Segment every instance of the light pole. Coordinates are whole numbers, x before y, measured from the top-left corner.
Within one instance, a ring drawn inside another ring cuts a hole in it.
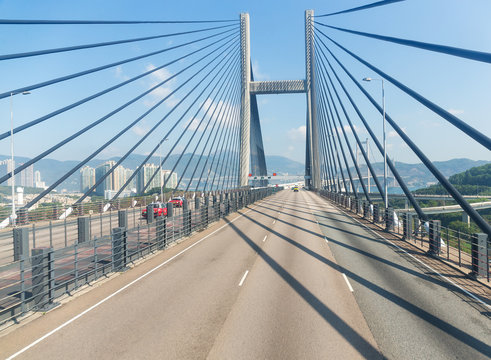
[[[383,138],[384,160],[384,205],[387,210],[388,207],[388,198],[387,175],[387,163],[386,140],[386,126],[385,105],[384,82],[383,78],[373,78],[367,77],[362,80],[367,82],[374,81],[381,81],[382,87],[382,93],[383,115]]]
[[[23,92],[19,93],[10,92],[10,109],[11,127],[10,131],[11,139],[11,188],[12,202],[11,209],[12,207],[11,217],[11,221],[13,226],[17,225],[16,224],[15,198],[15,176],[14,172],[15,168],[14,163],[14,148],[13,125],[13,96],[20,94],[25,95],[29,95],[30,93],[28,90]]]

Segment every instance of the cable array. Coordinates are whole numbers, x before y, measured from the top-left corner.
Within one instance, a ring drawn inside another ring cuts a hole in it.
[[[381,115],[385,110],[363,87],[334,52],[329,44],[335,47],[359,62],[444,119],[478,143],[491,151],[491,139],[465,122],[380,69],[335,40],[324,32],[325,28],[417,48],[486,63],[491,62],[491,54],[482,52],[379,35],[337,27],[315,21],[316,91],[318,95],[317,113],[323,130],[321,134],[322,169],[324,182],[329,190],[348,193],[355,188],[354,180],[358,180],[362,188],[364,197],[370,202],[372,202],[354,155],[344,126],[343,117],[346,121],[357,145],[360,150],[379,193],[383,199],[385,194],[367,154],[362,145],[345,104],[347,100],[370,136],[381,155],[384,150],[351,94],[335,68],[334,63],[349,78]],[[491,234],[491,227],[464,198],[459,192],[434,165],[431,161],[401,128],[389,114],[385,113],[385,117],[388,123],[452,197],[484,232]],[[387,164],[402,190],[420,218],[425,221],[429,219],[416,200],[392,162],[388,156]],[[380,2],[340,12],[318,16],[317,18],[389,4],[396,1],[380,1]],[[348,150],[358,179],[353,178],[350,169],[350,165],[344,150],[345,146]],[[345,178],[343,169],[348,172],[349,185]],[[338,104],[342,111],[343,118],[338,110]],[[339,134],[343,134],[344,144]],[[341,172],[342,186],[339,178]],[[342,162],[338,152],[342,154]]]
[[[156,185],[171,194],[186,191],[205,192],[236,188],[238,184],[240,111],[240,45],[239,22],[234,20],[190,21],[130,21],[0,20],[0,25],[87,25],[188,24],[225,23],[221,25],[148,36],[0,55],[0,61],[28,58],[36,59],[47,55],[58,56],[74,52],[86,52],[92,49],[133,44],[164,38],[169,39],[168,46],[116,61],[19,87],[14,86],[0,94],[0,100],[19,93],[68,84],[77,79],[87,77],[131,63],[146,70],[125,78],[120,82],[96,91],[90,89],[78,99],[21,124],[0,134],[0,141],[20,133],[31,134],[41,126],[49,126],[61,116],[69,116],[72,111],[80,111],[97,101],[97,111],[87,113],[88,123],[64,138],[59,139],[22,164],[16,166],[13,172],[17,175],[60,151],[68,152],[72,143],[86,140],[90,152],[41,192],[28,201],[20,211],[27,211],[80,172],[82,168],[92,164],[115,144],[122,149],[121,155],[108,163],[104,170],[75,202],[75,206],[94,194],[103,195],[108,183],[114,182],[108,199],[109,203],[136,187],[138,196],[154,191]],[[133,158],[145,150],[145,156],[137,158],[138,162],[134,169],[125,169],[125,177],[120,176],[123,166],[134,162]],[[11,171],[0,177],[0,183],[4,183],[13,177]],[[109,125],[113,128],[113,133],[101,133],[98,129]],[[161,63],[150,68],[145,64],[150,58]],[[143,85],[144,91],[134,92]],[[95,133],[99,136],[89,141]],[[111,101],[103,102],[110,95]]]

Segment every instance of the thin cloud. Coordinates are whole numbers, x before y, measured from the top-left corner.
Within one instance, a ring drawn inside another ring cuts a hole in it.
[[[143,102],[145,106],[150,107],[154,105],[159,101],[168,96],[174,89],[175,79],[173,79],[153,90],[150,94],[150,99],[146,98]],[[150,82],[148,85],[149,89],[164,81],[170,78],[172,74],[167,68],[162,68],[157,70],[150,74]],[[174,107],[180,101],[175,95],[171,95],[164,103],[164,105],[169,108]],[[152,64],[148,64],[146,67],[146,71],[150,71],[156,69],[156,66]]]
[[[464,110],[458,109],[454,109],[450,108],[452,109],[448,109],[448,112],[453,115],[455,116],[464,114]]]
[[[288,130],[287,134],[288,138],[292,141],[298,142],[305,141],[306,137],[306,127],[307,126],[303,125],[302,126]]]

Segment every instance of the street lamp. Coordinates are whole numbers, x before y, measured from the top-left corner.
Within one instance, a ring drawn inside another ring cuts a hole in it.
[[[11,137],[11,182],[12,204],[12,211],[11,215],[12,219],[12,224],[14,227],[16,223],[15,200],[15,176],[14,172],[15,168],[14,163],[14,149],[13,126],[13,96],[20,94],[24,95],[28,95],[31,93],[28,91],[18,93],[12,92],[10,94],[10,105],[11,129],[10,133]]]
[[[367,82],[374,81],[381,81],[382,87],[382,93],[383,115],[383,135],[384,163],[384,203],[386,210],[388,207],[388,200],[387,177],[387,163],[386,140],[386,124],[385,105],[384,82],[383,78],[374,78],[366,77],[362,79]]]

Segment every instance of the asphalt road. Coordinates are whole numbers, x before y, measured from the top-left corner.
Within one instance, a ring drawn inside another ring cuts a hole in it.
[[[380,349],[386,358],[397,359],[487,359],[491,357],[491,319],[471,305],[472,301],[431,271],[424,271],[413,259],[382,239],[376,237],[364,227],[314,194],[304,192],[310,210],[314,212],[341,271],[346,274],[354,289],[354,295]]]
[[[38,318],[7,331],[0,338],[0,359],[19,352],[18,359],[80,359],[93,358],[116,359],[277,359],[428,358],[484,358],[489,355],[490,331],[489,320],[434,278],[426,274],[384,242],[313,194],[306,192],[283,191],[244,211],[165,251]]]

